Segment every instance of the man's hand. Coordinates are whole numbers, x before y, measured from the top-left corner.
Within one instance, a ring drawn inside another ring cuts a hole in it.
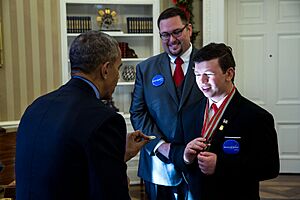
[[[201,137],[199,137],[189,142],[186,147],[184,151],[184,159],[186,163],[192,163],[197,156],[198,153],[206,149],[208,145],[206,144],[205,143],[206,139]]]
[[[126,142],[126,146],[125,159],[124,157],[125,162],[129,161],[132,158],[137,155],[141,148],[150,141],[150,137],[145,135],[140,131],[139,130],[128,134],[127,135]]]
[[[214,174],[216,166],[217,159],[217,155],[215,153],[209,152],[203,151],[205,152],[200,152],[197,156],[198,161],[198,165],[202,172],[207,175],[211,175]]]

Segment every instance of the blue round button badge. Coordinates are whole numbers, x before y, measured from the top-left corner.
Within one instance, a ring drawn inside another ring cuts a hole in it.
[[[152,85],[156,87],[157,87],[163,84],[164,82],[164,77],[162,75],[158,74],[159,75],[155,75],[152,79]]]
[[[239,153],[240,149],[240,146],[238,141],[230,139],[231,140],[226,140],[223,144],[223,149],[224,153],[229,154],[235,154]]]

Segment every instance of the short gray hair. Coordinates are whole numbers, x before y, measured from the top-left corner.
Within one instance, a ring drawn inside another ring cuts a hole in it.
[[[75,38],[71,45],[69,52],[69,57],[72,71],[75,70],[79,70],[85,73],[90,73],[94,71],[100,64],[104,64],[106,62],[110,62],[114,63],[120,54],[118,47],[118,42],[113,38],[107,34],[100,31],[96,31],[92,30],[81,34]]]

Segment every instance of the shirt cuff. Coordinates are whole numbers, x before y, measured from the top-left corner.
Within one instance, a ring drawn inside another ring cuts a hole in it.
[[[189,164],[193,163],[193,161],[191,162],[187,161],[186,157],[184,156],[186,155],[183,155],[183,159],[185,163],[185,164]]]
[[[165,141],[161,139],[157,144],[154,149],[155,150],[153,150],[156,155],[157,148],[158,149],[161,144],[165,143]]]

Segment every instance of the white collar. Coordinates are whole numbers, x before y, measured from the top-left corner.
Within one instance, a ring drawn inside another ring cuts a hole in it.
[[[213,103],[215,103],[218,109],[219,108],[220,108],[221,105],[228,95],[229,93],[223,97],[220,101],[216,102],[211,99],[207,99],[209,100],[209,109]],[[231,86],[234,87],[234,85]],[[230,92],[232,89],[231,87],[231,89]]]

